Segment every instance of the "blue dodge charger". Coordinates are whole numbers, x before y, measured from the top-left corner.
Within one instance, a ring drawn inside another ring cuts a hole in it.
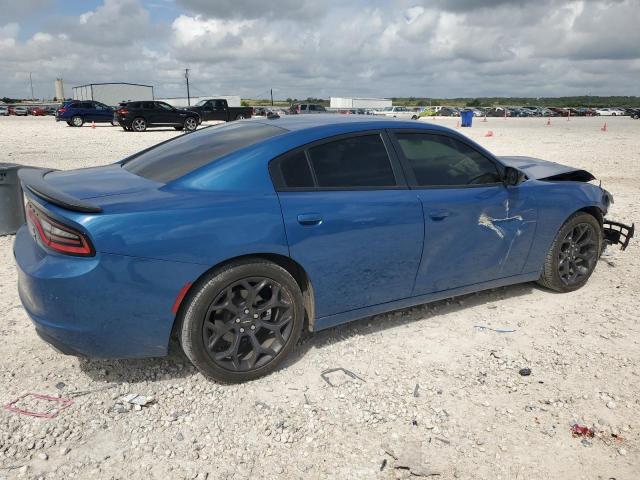
[[[532,281],[562,293],[585,285],[606,243],[627,246],[634,227],[604,220],[612,195],[594,183],[590,172],[528,157],[497,157],[455,131],[424,123],[372,117],[321,115],[239,121],[186,134],[142,151],[113,165],[69,171],[22,169],[20,176],[26,199],[27,224],[18,231],[14,247],[21,299],[40,336],[63,353],[104,358],[121,358],[165,355],[173,332],[193,365],[210,378],[228,382],[251,380],[274,370],[295,345],[303,328],[315,331],[379,313],[490,288]]]

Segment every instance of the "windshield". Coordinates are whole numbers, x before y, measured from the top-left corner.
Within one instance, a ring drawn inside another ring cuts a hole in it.
[[[235,122],[228,124],[205,128],[194,133],[183,135],[140,153],[126,161],[122,166],[126,170],[132,173],[157,182],[167,183],[183,176],[228,154],[266,139],[288,131],[275,126],[258,123],[245,123]]]

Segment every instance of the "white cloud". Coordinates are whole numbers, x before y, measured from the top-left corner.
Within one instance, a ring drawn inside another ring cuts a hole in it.
[[[477,2],[470,0],[395,0],[391,2],[356,0],[352,2],[297,0],[262,1],[254,0],[179,0],[175,5],[187,8],[159,21],[140,0],[106,0],[99,7],[70,16],[53,18],[29,38],[21,38],[21,21],[0,26],[0,74],[5,81],[3,95],[24,94],[24,72],[34,71],[38,89],[53,95],[53,79],[62,75],[68,85],[112,80],[154,84],[157,95],[183,95],[183,69],[189,67],[195,94],[222,92],[249,96],[263,94],[273,87],[279,97],[347,95],[405,96],[557,95],[566,94],[636,94],[640,64],[640,9],[637,0],[530,0]]]

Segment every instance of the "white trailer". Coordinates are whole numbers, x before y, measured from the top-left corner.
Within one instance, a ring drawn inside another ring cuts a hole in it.
[[[229,107],[241,107],[241,100],[240,96],[234,95],[213,95],[209,96],[190,97],[190,106],[196,105],[199,101],[203,100],[216,99],[225,99]],[[165,102],[175,107],[187,107],[189,98],[185,97],[171,97],[167,98],[157,98],[156,100]]]
[[[125,83],[100,83],[96,84],[91,84],[75,87],[73,89],[73,100],[92,100],[100,102],[110,106],[116,106],[121,102],[125,101],[148,100],[154,100],[153,87],[148,85]]]
[[[338,97],[330,97],[330,109],[350,109],[354,108],[371,109],[380,109],[392,106],[392,100],[381,98],[360,98]]]

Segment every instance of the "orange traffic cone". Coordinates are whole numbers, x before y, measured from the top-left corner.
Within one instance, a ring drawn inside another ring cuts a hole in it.
[[[601,131],[606,132],[608,131],[607,122],[605,122],[603,126],[602,128],[601,126]]]
[[[546,124],[548,126],[552,125],[551,124],[551,119],[549,116]]]
[[[95,129],[96,128],[95,121],[92,121],[91,126],[92,129]]]
[[[484,136],[487,137],[493,137],[493,131],[489,130],[489,132],[488,130]]]

